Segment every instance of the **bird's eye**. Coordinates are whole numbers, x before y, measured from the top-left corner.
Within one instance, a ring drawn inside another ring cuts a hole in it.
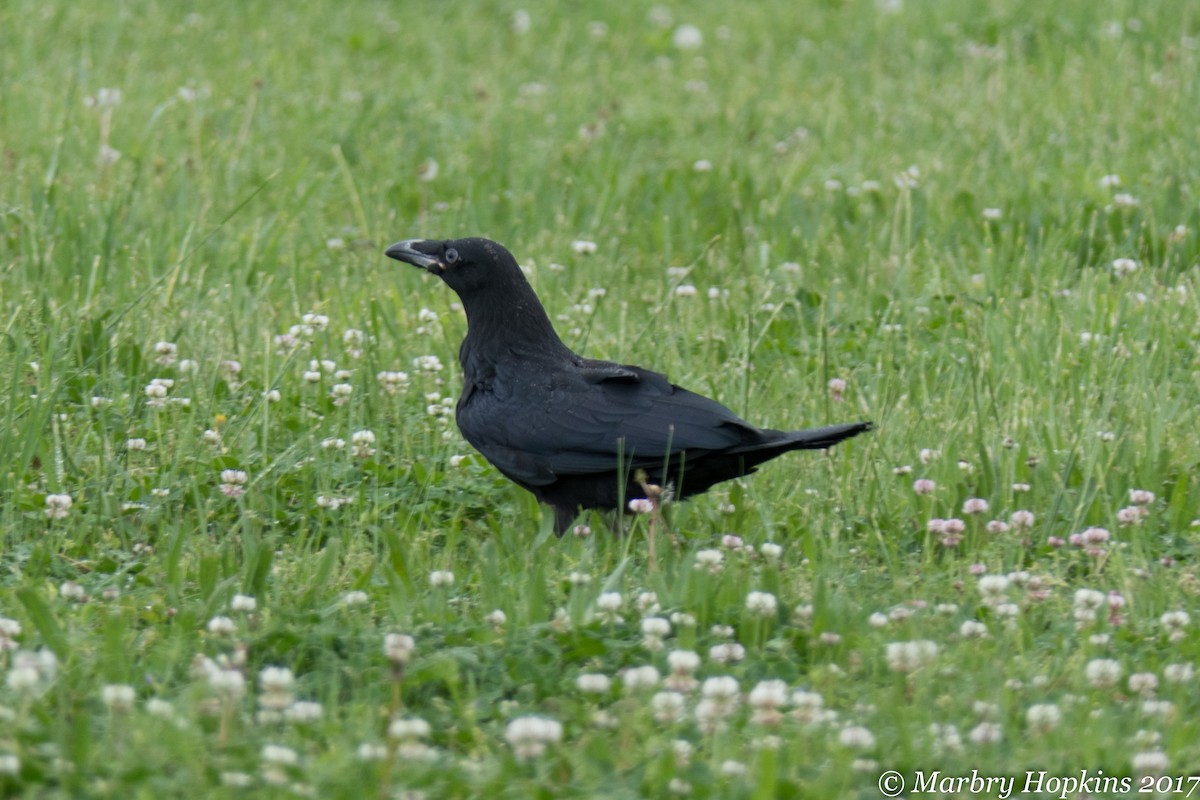
[[[459,259],[459,255],[456,249],[450,248],[444,252],[444,260],[447,265],[456,263]]]

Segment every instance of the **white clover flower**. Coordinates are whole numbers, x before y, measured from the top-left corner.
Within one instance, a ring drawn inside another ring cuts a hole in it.
[[[314,723],[322,719],[324,714],[323,706],[319,703],[310,701],[298,701],[293,703],[283,711],[283,716],[286,721],[295,724],[309,724]]]
[[[1158,685],[1158,679],[1156,674],[1149,672],[1132,673],[1128,679],[1128,684],[1130,692],[1151,698],[1156,692]]]
[[[173,718],[175,715],[175,710],[172,704],[168,701],[158,697],[148,698],[145,704],[145,711],[152,716],[163,718]]]
[[[648,514],[653,512],[655,506],[652,500],[645,498],[635,498],[628,501],[628,507],[629,511],[635,514]]]
[[[622,684],[627,693],[656,686],[661,678],[659,671],[650,664],[638,667],[633,667],[625,670],[621,675]]]
[[[376,451],[373,445],[376,440],[375,434],[369,430],[354,431],[351,435],[352,454],[357,457],[368,457],[374,455]]]
[[[239,470],[227,469],[222,471],[220,475],[222,483],[219,488],[223,495],[234,498],[244,495],[245,491],[245,486],[248,480],[248,475],[245,471]]]
[[[1171,718],[1174,714],[1174,704],[1165,700],[1146,699],[1142,701],[1140,708],[1142,715],[1150,717]]]
[[[234,611],[247,613],[254,612],[257,606],[256,597],[239,594],[235,594],[230,602],[230,608]]]
[[[978,586],[984,605],[994,607],[1004,602],[1010,582],[1008,578],[1002,575],[989,574],[981,577],[979,581]]]
[[[555,720],[536,716],[524,716],[511,720],[506,727],[505,737],[519,759],[527,760],[543,755],[548,745],[556,744],[561,741],[563,733],[562,724]]]
[[[1116,277],[1124,277],[1137,271],[1140,266],[1139,262],[1130,258],[1119,258],[1114,260],[1111,265],[1113,272]]]
[[[1001,208],[989,207],[983,209],[982,214],[984,220],[991,222],[1002,220],[1003,215]]]
[[[428,738],[432,731],[430,724],[424,719],[416,717],[395,718],[388,725],[388,737],[397,740],[411,740]]]
[[[1093,659],[1085,666],[1085,676],[1090,685],[1096,688],[1108,688],[1116,685],[1122,673],[1122,668],[1119,662],[1109,659]]]
[[[324,315],[313,312],[309,312],[302,315],[301,320],[302,324],[313,331],[318,331],[325,330],[329,324],[329,317]]]
[[[647,617],[642,620],[641,625],[641,630],[644,635],[661,638],[668,636],[671,632],[671,625],[667,619],[659,617]]]
[[[1172,683],[1186,683],[1191,681],[1194,676],[1194,666],[1190,663],[1185,662],[1181,663],[1174,663],[1166,665],[1163,669],[1163,678],[1165,682]]]
[[[393,664],[402,667],[409,661],[415,648],[415,639],[411,636],[398,633],[387,633],[384,638],[384,654]]]
[[[434,355],[424,355],[413,359],[412,364],[415,368],[423,372],[438,372],[443,370],[443,365],[438,356]]]
[[[589,255],[597,252],[598,247],[595,242],[587,240],[574,240],[571,245],[572,249],[576,254],[583,255]]]
[[[651,699],[651,706],[655,720],[667,724],[672,724],[678,722],[683,718],[685,710],[685,698],[683,694],[674,691],[657,692]]]
[[[682,24],[675,29],[672,38],[672,43],[677,49],[684,50],[696,50],[703,46],[704,37],[700,29],[693,25],[689,24]]]
[[[1131,766],[1138,775],[1163,775],[1169,767],[1169,758],[1160,750],[1137,752],[1131,759]]]
[[[667,654],[667,663],[672,673],[683,674],[689,674],[696,671],[701,666],[701,660],[698,654],[693,651],[678,650],[674,650]]]
[[[782,555],[783,551],[783,547],[777,543],[767,542],[760,546],[759,551],[763,557],[771,561],[777,561]]]
[[[523,35],[529,32],[531,28],[532,22],[531,16],[528,11],[521,9],[517,9],[513,14],[511,20],[511,30],[518,35]]]
[[[584,673],[577,676],[576,685],[580,691],[589,694],[605,694],[609,692],[611,688],[611,680],[607,675],[596,673]]]
[[[635,601],[635,605],[640,613],[648,615],[653,615],[658,613],[661,609],[657,594],[651,591],[639,592]]]
[[[207,630],[216,635],[231,635],[237,632],[237,625],[232,619],[226,616],[218,615],[211,618],[207,624]]]
[[[975,620],[967,620],[962,623],[959,632],[963,638],[985,638],[988,634],[988,630],[986,624]]]
[[[37,670],[29,666],[15,665],[8,670],[6,677],[6,683],[8,687],[18,694],[33,695],[40,690],[41,678]]]
[[[245,471],[229,469],[221,471],[220,476],[223,483],[241,485],[246,483],[248,479],[248,475]]]
[[[1024,529],[1026,530],[1032,527],[1035,521],[1035,516],[1031,511],[1025,510],[1015,510],[1010,516],[1010,521],[1013,527],[1019,530]]]
[[[752,721],[758,724],[776,725],[783,718],[779,713],[779,709],[787,705],[789,700],[787,684],[783,680],[772,679],[759,682],[750,692],[747,699],[748,703],[754,710]]]
[[[260,672],[259,681],[261,692],[257,699],[260,708],[275,712],[280,712],[293,704],[294,698],[292,691],[294,686],[294,676],[290,669],[282,667],[266,667]]]
[[[623,598],[619,592],[604,592],[597,597],[596,604],[597,610],[607,613],[611,613],[619,611],[623,603]]]
[[[253,776],[244,772],[234,771],[224,771],[220,773],[219,778],[222,785],[231,788],[246,788],[252,785],[254,781]]]
[[[987,511],[989,507],[987,500],[980,498],[968,498],[963,505],[963,513],[969,515],[982,513]]]
[[[735,642],[714,645],[709,651],[709,658],[715,662],[723,664],[737,662],[744,659],[746,652],[743,646]]]
[[[1002,727],[999,723],[989,722],[981,722],[972,729],[968,735],[971,742],[975,744],[987,744],[998,743],[1003,737],[1003,731]]]
[[[362,348],[366,343],[368,338],[365,332],[361,330],[352,328],[348,328],[343,332],[342,341],[348,352],[352,357],[356,358],[362,355]]]
[[[1138,207],[1140,203],[1136,197],[1128,193],[1118,193],[1113,195],[1113,206],[1119,209],[1130,209]]]
[[[694,563],[694,568],[698,570],[703,570],[713,575],[720,573],[723,569],[724,563],[724,553],[716,549],[704,549],[699,551],[695,554]]]
[[[387,757],[388,753],[387,747],[374,743],[363,743],[356,749],[356,757],[361,761],[377,761],[382,760]]]
[[[910,673],[933,662],[939,652],[939,647],[935,642],[928,640],[889,642],[885,648],[886,659],[890,668],[894,671],[904,673]]]
[[[89,95],[84,98],[84,103],[86,107],[96,109],[109,109],[114,108],[121,103],[123,97],[121,90],[113,88],[100,88],[95,95]]]
[[[1153,503],[1155,499],[1155,494],[1151,491],[1140,489],[1130,489],[1129,494],[1131,504],[1139,506],[1144,506]]]
[[[752,615],[763,617],[770,617],[775,615],[777,610],[777,601],[774,595],[770,593],[758,591],[751,591],[746,598],[746,608]]]
[[[261,670],[259,680],[260,688],[267,692],[290,692],[295,682],[294,675],[291,670],[285,667],[270,666]]]
[[[725,675],[707,678],[702,684],[701,692],[704,697],[726,702],[736,702],[740,695],[740,689],[737,679],[732,676]]]
[[[101,698],[103,703],[112,713],[127,713],[132,709],[136,699],[136,693],[134,687],[127,685],[105,685],[101,691]]]
[[[1174,610],[1163,613],[1160,618],[1160,623],[1167,632],[1169,639],[1173,642],[1182,640],[1184,638],[1186,629],[1190,623],[1190,616],[1186,611],[1180,610]]]
[[[18,621],[10,618],[0,617],[0,653],[17,649],[17,643],[14,638],[22,633],[22,626]]]
[[[429,578],[431,586],[435,587],[446,587],[453,586],[455,581],[455,577],[453,573],[449,571],[439,570],[431,571]]]
[[[169,366],[175,362],[177,353],[177,345],[171,342],[159,341],[154,345],[154,349],[157,355],[156,362],[163,366]]]
[[[73,504],[72,496],[65,494],[47,494],[44,500],[46,517],[50,519],[62,519],[68,516],[70,510]]]
[[[439,173],[439,164],[434,158],[428,158],[417,167],[417,176],[419,181],[426,182],[431,182],[436,179]]]
[[[213,663],[208,667],[206,675],[209,686],[216,694],[229,700],[235,700],[243,696],[245,692],[245,676],[236,669],[227,669]]]
[[[1103,592],[1097,590],[1086,588],[1077,589],[1074,595],[1074,606],[1076,610],[1084,610],[1093,612],[1105,604],[1106,597]]]
[[[869,729],[862,726],[848,726],[840,730],[838,740],[840,745],[849,749],[864,750],[871,750],[875,745],[875,738]]]
[[[1062,715],[1058,706],[1054,704],[1034,704],[1027,709],[1026,719],[1030,728],[1038,732],[1046,732],[1056,727],[1061,721]]]
[[[263,747],[261,751],[261,758],[263,762],[274,765],[283,766],[293,766],[299,764],[299,755],[294,749],[280,745],[268,744]]]
[[[804,723],[818,722],[825,718],[824,700],[821,693],[799,689],[792,693],[791,703],[794,707],[793,715],[800,721]]]
[[[697,622],[695,616],[686,612],[677,611],[671,613],[669,618],[672,624],[681,628],[691,628],[696,626]]]
[[[352,590],[346,592],[341,596],[340,601],[343,606],[350,607],[365,605],[370,601],[367,592],[360,590]]]
[[[330,392],[330,396],[335,406],[343,406],[349,403],[353,390],[352,384],[340,383],[333,386]]]

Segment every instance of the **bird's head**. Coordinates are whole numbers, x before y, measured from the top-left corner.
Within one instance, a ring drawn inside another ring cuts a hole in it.
[[[388,257],[419,267],[438,276],[461,296],[481,289],[508,284],[515,279],[525,281],[514,257],[504,247],[488,239],[473,237],[453,240],[409,239],[392,244],[385,252]]]

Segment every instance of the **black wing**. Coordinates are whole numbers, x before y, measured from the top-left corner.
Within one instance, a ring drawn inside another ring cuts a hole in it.
[[[546,485],[563,475],[582,475],[615,471],[622,462],[632,468],[660,466],[668,456],[683,452],[722,450],[760,440],[760,431],[717,402],[674,385],[665,376],[636,367],[588,360],[545,377],[533,391],[474,391],[458,410],[458,423],[466,439],[512,480],[529,485]]]

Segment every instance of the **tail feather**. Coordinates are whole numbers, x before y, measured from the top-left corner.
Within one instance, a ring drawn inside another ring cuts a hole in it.
[[[790,449],[824,449],[830,447],[839,442],[870,430],[874,427],[872,422],[841,424],[802,430],[785,432],[786,439],[791,445]]]

